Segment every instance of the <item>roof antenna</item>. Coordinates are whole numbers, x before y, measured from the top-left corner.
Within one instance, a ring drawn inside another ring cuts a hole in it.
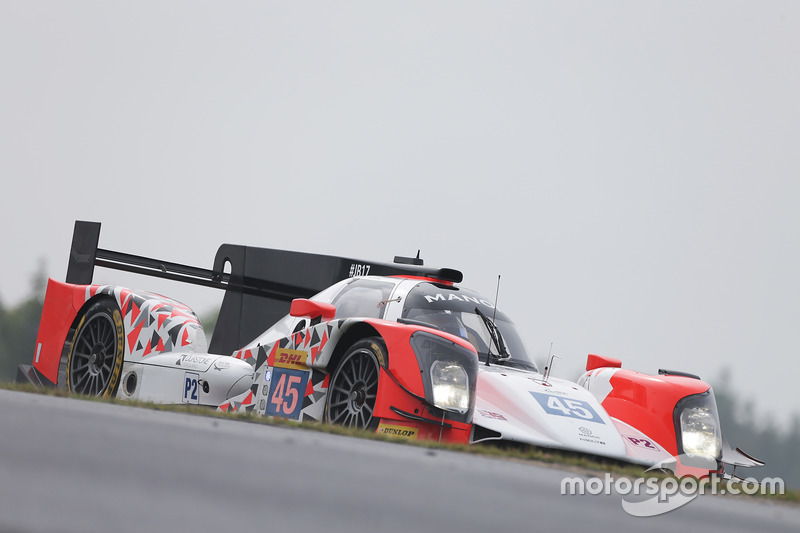
[[[495,299],[492,320],[493,325],[495,322],[497,310],[497,305],[499,297],[499,292],[500,280],[501,276],[498,274],[496,290],[496,295]],[[491,359],[490,353],[490,349],[488,354],[487,352],[486,366],[490,366],[490,357]],[[498,345],[498,351],[502,353],[502,349]]]
[[[548,381],[552,369],[553,363],[555,358],[562,358],[552,353],[552,348],[553,344],[551,341],[550,348],[549,359],[547,367],[545,366],[542,383],[545,385],[549,385]]]

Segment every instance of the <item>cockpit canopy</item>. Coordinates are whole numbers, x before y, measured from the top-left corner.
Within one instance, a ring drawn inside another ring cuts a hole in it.
[[[395,291],[402,279],[391,280],[374,277],[361,277],[343,281],[315,296],[315,300],[332,303],[336,308],[335,318],[339,319],[352,317],[384,319],[388,302],[401,300],[403,304],[400,320],[427,326],[461,337],[473,345],[482,361],[496,362],[536,370],[535,365],[513,323],[505,314],[495,308],[492,302],[472,290],[433,282],[421,281],[408,291],[404,298],[396,295]],[[493,335],[493,325],[501,335]]]
[[[490,363],[505,358],[507,363],[532,369],[536,368],[525,347],[512,321],[503,313],[495,308],[493,303],[472,290],[426,282],[422,282],[409,291],[404,303],[402,318],[429,324],[441,330],[466,339],[475,347],[482,361],[491,356]],[[492,322],[501,333],[496,340],[492,337]]]

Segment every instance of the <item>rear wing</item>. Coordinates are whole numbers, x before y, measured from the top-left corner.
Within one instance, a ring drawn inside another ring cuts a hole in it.
[[[224,290],[225,293],[209,348],[210,353],[230,354],[248,343],[288,313],[293,299],[310,297],[337,282],[350,277],[368,275],[425,277],[445,283],[457,283],[463,280],[462,272],[453,269],[424,267],[422,259],[397,257],[392,264],[332,256],[230,244],[222,244],[217,251],[211,270],[105,249],[98,247],[101,223],[76,220],[66,278],[66,283],[91,285],[95,267],[102,267]]]

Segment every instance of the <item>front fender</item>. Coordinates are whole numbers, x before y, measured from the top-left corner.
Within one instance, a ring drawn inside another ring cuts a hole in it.
[[[653,439],[663,448],[674,456],[679,454],[674,418],[674,410],[679,401],[689,396],[705,393],[710,390],[710,385],[701,380],[687,377],[668,375],[651,375],[619,368],[599,368],[587,372],[578,380],[578,384],[589,390],[601,403],[610,416],[627,424]]]

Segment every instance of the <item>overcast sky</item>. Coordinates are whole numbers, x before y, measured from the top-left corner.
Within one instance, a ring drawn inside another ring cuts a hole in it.
[[[228,242],[386,261],[421,250],[427,265],[462,269],[466,285],[493,298],[498,274],[502,276],[498,305],[516,321],[541,367],[551,344],[560,357],[553,374],[576,379],[589,352],[621,358],[625,367],[652,373],[661,367],[697,373],[713,382],[727,366],[733,384],[765,414],[781,419],[800,409],[797,392],[800,309],[800,157],[800,2],[594,2],[29,2],[1,0],[0,5],[0,174],[2,180],[0,298],[8,306],[28,295],[30,277],[42,260],[48,275],[63,281],[74,219],[102,221],[101,246],[210,268],[218,244]],[[182,287],[99,269],[95,281],[161,291],[183,300],[202,314],[220,303],[214,290]]]

